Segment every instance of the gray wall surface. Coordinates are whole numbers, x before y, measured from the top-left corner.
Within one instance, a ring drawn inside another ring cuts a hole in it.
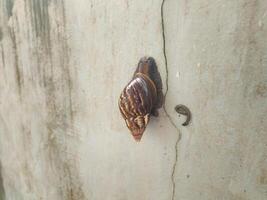
[[[267,200],[267,0],[259,0],[90,0],[0,0],[0,199],[15,200],[86,200]],[[160,117],[152,118],[140,143],[136,143],[131,136],[119,112],[117,103],[120,92],[130,79],[140,57],[150,55],[156,59],[164,84],[164,90],[166,94],[165,109],[160,109]],[[186,127],[181,126],[185,118],[175,113],[174,108],[178,104],[186,104],[193,114],[192,122]]]

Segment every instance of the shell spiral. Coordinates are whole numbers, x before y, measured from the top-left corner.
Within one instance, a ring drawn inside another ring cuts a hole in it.
[[[155,62],[153,58],[149,57],[150,58],[144,57],[139,62],[136,70],[132,79],[126,86],[123,90],[120,96],[119,101],[119,108],[122,115],[135,140],[140,141],[147,125],[149,121],[151,115],[157,116],[157,109],[161,107],[163,103],[162,82]]]

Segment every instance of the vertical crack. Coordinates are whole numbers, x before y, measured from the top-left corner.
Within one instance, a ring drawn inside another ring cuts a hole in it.
[[[162,29],[163,47],[163,52],[165,65],[166,77],[166,90],[164,96],[164,101],[163,108],[166,115],[168,119],[174,128],[177,130],[178,136],[175,143],[175,158],[174,163],[172,169],[171,179],[172,183],[172,198],[170,199],[174,200],[175,196],[175,188],[176,184],[174,178],[175,180],[175,172],[177,164],[178,156],[178,152],[177,154],[178,148],[178,144],[181,138],[181,136],[180,132],[178,128],[175,124],[170,115],[167,111],[166,106],[166,98],[169,90],[169,86],[168,84],[169,82],[168,77],[169,79],[168,62],[166,52],[166,40],[165,36],[164,17],[164,8],[165,0],[162,0],[161,7],[161,21]]]

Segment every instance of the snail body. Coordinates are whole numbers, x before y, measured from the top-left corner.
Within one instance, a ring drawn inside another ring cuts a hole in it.
[[[120,96],[119,101],[119,108],[128,128],[136,141],[140,141],[143,134],[150,119],[151,115],[158,117],[158,113],[157,109],[161,108],[163,103],[162,83],[160,75],[158,71],[157,66],[155,60],[151,57],[144,57],[141,58],[135,71],[132,79],[126,86],[123,90]]]

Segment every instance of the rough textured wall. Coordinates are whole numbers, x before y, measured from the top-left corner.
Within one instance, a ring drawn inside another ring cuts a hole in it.
[[[155,200],[225,200],[263,200],[267,198],[267,16],[267,4],[265,0],[146,0],[101,0],[0,0],[0,199],[21,200],[50,199],[87,200]],[[145,55],[151,55],[156,59],[164,82],[164,88],[167,92],[166,103],[166,111],[160,109],[160,117],[152,119],[140,143],[136,143],[130,135],[119,113],[117,102],[119,94],[132,75],[139,58]],[[181,103],[187,105],[193,113],[193,120],[189,127],[182,127],[183,118],[174,113],[174,106]]]

